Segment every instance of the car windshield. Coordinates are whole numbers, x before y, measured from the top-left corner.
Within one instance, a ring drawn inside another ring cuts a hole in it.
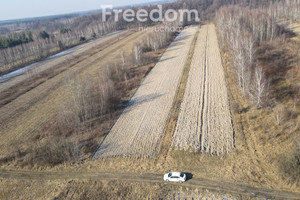
[[[179,176],[184,177],[184,174],[182,173],[179,174],[181,175]]]
[[[172,175],[172,173],[170,173],[169,172],[168,177],[171,177]]]

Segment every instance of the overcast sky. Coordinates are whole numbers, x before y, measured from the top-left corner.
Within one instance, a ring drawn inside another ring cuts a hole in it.
[[[152,2],[158,0],[0,0],[0,20],[17,19],[33,17],[42,16],[71,13],[73,12],[93,10],[100,9],[102,5],[110,5],[117,6],[130,5],[139,3]]]

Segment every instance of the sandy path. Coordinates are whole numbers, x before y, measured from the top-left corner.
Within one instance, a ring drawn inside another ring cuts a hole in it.
[[[183,101],[181,105],[181,110],[174,135],[173,147],[186,150],[190,148],[212,154],[219,155],[222,153],[230,151],[233,147],[233,128],[232,126],[224,72],[222,65],[215,28],[212,24],[201,27],[192,62],[188,80]]]
[[[138,156],[152,156],[157,153],[160,141],[163,135],[165,126],[169,116],[177,89],[192,42],[194,35],[197,31],[197,27],[190,27],[183,31],[169,47],[155,67],[142,83],[130,101],[130,105],[122,114],[117,121],[104,141],[100,146],[94,157],[127,156],[133,155]]]

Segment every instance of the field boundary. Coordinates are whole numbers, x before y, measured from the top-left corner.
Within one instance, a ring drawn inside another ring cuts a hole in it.
[[[206,147],[204,147],[204,141],[205,137],[203,133],[204,117],[205,106],[207,106],[208,98],[209,98],[207,94],[207,98],[205,95],[205,91],[208,90],[207,85],[206,85],[208,81],[208,60],[207,56],[208,52],[208,26],[206,32],[205,46],[204,63],[203,83],[202,91],[203,93],[202,99],[201,112],[197,114],[199,115],[200,114],[200,135],[199,141],[201,149],[200,150],[201,152],[205,152],[206,151]],[[206,113],[208,112],[206,109]],[[198,117],[199,119],[199,116]]]

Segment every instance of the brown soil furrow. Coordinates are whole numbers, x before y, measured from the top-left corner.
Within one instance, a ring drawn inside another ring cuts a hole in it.
[[[204,60],[203,80],[203,86],[202,95],[201,108],[199,115],[201,116],[200,127],[200,136],[201,150],[202,152],[206,152],[210,150],[208,149],[207,149],[209,141],[208,142],[209,137],[207,135],[209,126],[208,128],[207,124],[210,122],[208,120],[207,122],[208,110],[209,109],[207,105],[208,101],[208,84],[209,84],[207,79],[208,77],[208,70],[209,70],[207,66],[208,64],[207,60],[208,44],[208,29],[207,27],[205,31],[206,33],[205,39],[204,54]]]

